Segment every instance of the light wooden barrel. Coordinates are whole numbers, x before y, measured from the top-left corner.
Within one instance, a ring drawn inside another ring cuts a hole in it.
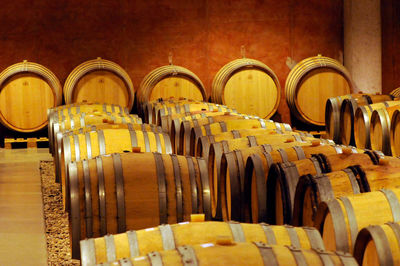
[[[400,156],[400,110],[395,110],[392,116],[390,130],[390,136],[391,150],[391,154],[394,156]]]
[[[291,147],[284,147],[264,153],[255,153],[249,155],[245,165],[244,190],[245,200],[244,204],[245,220],[247,222],[257,222],[268,221],[268,216],[267,211],[272,205],[267,204],[267,180],[270,168],[274,163],[283,162],[285,163],[311,157],[314,154],[320,153],[327,154],[333,154],[342,153],[347,147],[336,145],[321,145],[317,142],[314,142],[310,145],[301,146],[301,150],[295,146]],[[229,173],[230,183],[237,182],[231,170],[227,170],[231,172]],[[364,151],[353,148],[352,153],[359,153]],[[230,190],[233,190],[232,184]],[[231,194],[235,194],[232,191]]]
[[[142,120],[137,115],[127,114],[117,114],[107,113],[96,112],[92,113],[81,113],[64,116],[61,121],[56,123],[52,123],[52,128],[50,131],[51,136],[48,141],[54,142],[56,137],[59,132],[61,132],[73,129],[85,127],[87,125],[96,125],[105,123],[112,124],[122,123],[124,124],[128,123],[137,124],[142,124]],[[54,153],[53,144],[52,145],[53,154]]]
[[[355,144],[354,137],[354,119],[355,113],[358,107],[367,105],[386,101],[390,101],[394,99],[394,97],[390,95],[365,95],[360,98],[348,99],[344,99],[340,111],[340,139],[342,144],[346,145]]]
[[[193,151],[193,155],[194,153],[195,144],[201,136],[208,136],[215,135],[234,130],[249,129],[255,129],[260,128],[277,130],[283,132],[292,131],[292,130],[289,124],[275,122],[271,120],[267,120],[255,118],[256,119],[248,119],[236,120],[224,121],[217,123],[213,123],[204,125],[198,127],[192,126],[188,123],[184,123],[181,126],[181,130],[180,137],[181,135],[180,142],[181,142],[180,147],[182,147],[184,152],[189,151],[189,152]],[[190,129],[190,137],[188,137],[187,133],[185,134],[188,130],[188,126]],[[184,131],[184,133],[181,132]]]
[[[383,102],[377,103],[371,105],[359,106],[356,111],[354,118],[354,135],[355,143],[357,147],[362,149],[367,148],[371,148],[370,133],[370,121],[373,111],[375,110],[387,108],[393,106],[400,105],[400,101],[387,101]]]
[[[357,266],[357,262],[351,254],[326,251],[322,251],[318,249],[300,249],[289,246],[275,245],[268,245],[262,242],[244,243],[232,243],[223,240],[216,244],[210,243],[190,246],[186,245],[172,250],[158,251],[147,254],[148,255],[127,259],[121,259],[108,265],[116,265],[148,266],[157,264],[162,265],[215,265],[219,266],[226,265],[238,266],[249,265],[259,266],[298,265],[341,265]]]
[[[119,65],[111,61],[98,57],[97,59],[86,61],[74,68],[65,81],[63,91],[66,104],[77,102],[96,102],[120,105],[131,110],[133,106],[135,93],[132,82],[127,72]]]
[[[314,222],[314,218],[320,201],[327,201],[338,197],[378,190],[381,188],[395,187],[400,185],[400,175],[396,172],[399,168],[399,164],[400,160],[396,158],[392,158],[391,162],[388,162],[386,166],[375,166],[364,164],[369,160],[360,158],[362,166],[358,165],[352,166],[342,170],[315,176],[307,175],[301,177],[296,188],[296,192],[294,202],[293,220],[292,224],[299,225],[313,226]],[[386,157],[381,160],[389,160]],[[339,167],[335,169],[341,169]]]
[[[293,137],[298,139],[296,140],[301,142],[301,137],[314,137],[310,134],[306,134],[301,132],[286,131],[282,131],[280,128],[274,129],[255,128],[257,129],[245,129],[233,130],[228,132],[224,132],[216,135],[203,136],[197,139],[195,143],[195,156],[205,158],[207,162],[208,160],[209,151],[211,144],[223,141],[223,140],[227,140],[248,137],[246,136],[267,135],[287,134],[295,136]],[[289,126],[283,130],[288,130],[290,126]]]
[[[318,56],[306,58],[297,64],[290,72],[286,80],[285,87],[285,97],[292,114],[301,121],[307,123],[321,126],[325,126],[325,109],[326,101],[330,98],[351,93],[354,87],[349,73],[345,67],[337,61],[331,58],[318,55]]]
[[[177,98],[171,97],[173,98],[165,99],[159,99],[152,101],[143,103],[141,107],[140,106],[138,111],[140,111],[143,118],[146,122],[147,123],[155,123],[156,112],[155,109],[160,109],[167,106],[170,107],[174,106],[178,104],[181,105],[189,103],[199,102],[201,101],[196,101],[189,99],[181,98]]]
[[[199,127],[203,128],[207,130],[213,126],[211,125],[219,123],[221,128],[222,132],[226,132],[224,126],[227,124],[236,124],[232,121],[238,120],[242,120],[241,122],[237,122],[236,125],[246,123],[246,121],[255,120],[261,123],[265,122],[262,119],[250,116],[242,115],[236,115],[229,113],[223,116],[218,116],[196,119],[181,122],[180,130],[177,148],[177,152],[186,155],[194,155],[196,150],[196,145],[199,138],[197,134],[203,134]],[[276,123],[276,125],[282,125],[284,124]],[[206,134],[210,133],[209,130]]]
[[[68,136],[62,140],[62,152],[60,158],[61,182],[64,204],[68,204],[68,194],[69,183],[67,169],[69,163],[75,161],[80,161],[84,159],[90,159],[100,155],[104,155],[119,152],[130,152],[134,149],[140,148],[140,151],[145,152],[155,152],[171,154],[172,153],[172,149],[169,136],[165,133],[157,133],[137,130],[121,129],[105,129]],[[65,209],[68,210],[69,205],[65,205]]]
[[[0,73],[0,123],[12,130],[25,133],[37,131],[43,128],[48,124],[47,117],[47,110],[56,106],[61,105],[62,101],[62,89],[59,79],[49,69],[37,63],[29,62],[25,61],[10,66]]]
[[[266,119],[272,116],[276,111],[279,105],[281,91],[279,81],[274,72],[266,65],[258,60],[243,58],[232,61],[225,65],[218,71],[213,80],[211,98],[213,102],[224,104],[236,109],[238,112],[258,116]]]
[[[107,234],[122,233],[128,230],[137,230],[169,223],[188,221],[192,213],[204,213],[206,220],[210,220],[210,204],[206,163],[200,158],[188,157],[155,153],[115,153],[110,156],[99,156],[94,159],[84,160],[80,162],[73,162],[69,164],[70,196],[70,227],[73,258],[77,258],[79,254],[79,241],[86,238],[103,236]]]
[[[181,66],[173,65],[167,65],[160,67],[153,70],[145,76],[140,85],[137,93],[137,97],[139,105],[143,105],[147,102],[153,101],[160,98],[167,99],[171,97],[180,98],[180,97],[200,101],[205,101],[207,98],[206,92],[203,84],[196,74]]]
[[[61,168],[60,166],[62,162],[61,160],[62,156],[62,141],[64,137],[72,136],[75,134],[84,134],[88,132],[99,130],[108,129],[124,129],[135,130],[148,131],[156,133],[162,133],[161,128],[154,125],[146,124],[133,124],[129,123],[125,124],[112,124],[104,123],[106,124],[89,125],[82,128],[77,129],[58,132],[55,138],[54,146],[55,148],[54,158],[55,166],[56,182],[59,183],[61,179]]]
[[[400,222],[400,210],[399,205],[400,189],[381,189],[380,191],[368,192],[345,197],[341,197],[334,200],[326,201],[320,203],[317,212],[315,222],[315,226],[321,233],[327,250],[335,250],[347,252],[353,252],[357,235],[361,229],[372,224],[382,224],[386,222]]]
[[[222,211],[221,200],[221,187],[225,184],[222,179],[225,173],[221,173],[222,155],[225,153],[239,149],[257,146],[264,144],[270,145],[270,149],[281,149],[296,146],[301,146],[310,145],[313,139],[309,139],[300,137],[301,141],[296,141],[293,135],[257,135],[255,136],[249,136],[245,138],[235,139],[212,144],[210,150],[208,160],[209,174],[212,196],[213,217],[217,219],[226,218],[221,216],[221,215],[227,212]]]
[[[146,255],[148,252],[174,249],[180,246],[191,244],[199,244],[215,242],[218,237],[222,235],[230,238],[237,242],[261,242],[272,245],[286,245],[306,249],[325,249],[320,234],[315,228],[307,227],[278,226],[263,224],[254,224],[231,222],[192,222],[179,224],[163,225],[157,227],[134,231],[129,231],[125,233],[97,238],[84,240],[80,241],[82,266],[88,266],[96,263],[111,262],[119,259]]]
[[[325,112],[325,122],[327,138],[332,140],[336,143],[340,144],[340,112],[342,103],[344,99],[348,99],[364,97],[364,94],[347,94],[349,95],[338,96],[330,98],[326,101]]]
[[[377,225],[371,225],[363,229],[359,232],[355,243],[354,252],[354,257],[360,265],[396,265],[400,264],[400,252],[399,248],[400,236],[400,224],[398,223],[388,222],[388,223]]]
[[[65,105],[53,110],[49,112],[48,117],[49,123],[48,121],[48,126],[49,148],[52,154],[54,153],[52,145],[53,139],[55,135],[53,132],[54,124],[59,123],[67,119],[65,117],[70,117],[76,114],[88,113],[99,112],[115,114],[129,114],[129,109],[116,105],[100,104],[78,103],[73,104]]]
[[[386,155],[391,155],[390,132],[391,119],[393,114],[395,110],[400,110],[400,105],[396,105],[387,108],[374,110],[372,113],[370,123],[370,135],[371,149],[376,150],[382,151]]]

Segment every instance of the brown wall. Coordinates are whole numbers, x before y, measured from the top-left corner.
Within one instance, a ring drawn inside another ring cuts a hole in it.
[[[16,1],[3,1],[0,11],[0,70],[24,59],[42,64],[51,69],[63,83],[71,70],[84,61],[100,57],[114,61],[122,66],[130,75],[136,89],[145,75],[154,68],[168,63],[168,54],[171,50],[174,55],[174,63],[188,68],[198,75],[210,93],[213,76],[223,65],[240,56],[240,45],[246,45],[247,57],[257,59],[265,63],[273,69],[279,78],[282,88],[282,98],[279,110],[284,122],[289,122],[289,111],[284,98],[284,83],[289,70],[285,62],[288,55],[297,61],[319,53],[338,59],[343,48],[342,25],[342,0],[321,1],[317,0],[302,1],[288,0],[231,0],[186,0],[168,1],[110,0],[92,1],[43,0],[35,1],[20,0]]]
[[[400,40],[400,2],[396,0],[381,0],[381,7],[382,29],[382,80],[383,86],[382,93],[390,93],[394,89],[400,86],[400,52],[399,48]]]

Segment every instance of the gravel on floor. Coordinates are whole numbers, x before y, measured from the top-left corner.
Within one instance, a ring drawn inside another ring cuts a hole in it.
[[[51,161],[40,161],[40,169],[42,189],[44,212],[46,237],[48,257],[48,265],[80,265],[80,261],[71,259],[71,253],[68,222],[68,214],[63,211],[62,202],[61,185],[55,182],[54,167],[54,163]]]

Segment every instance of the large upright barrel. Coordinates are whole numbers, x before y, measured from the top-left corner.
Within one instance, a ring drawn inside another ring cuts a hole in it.
[[[84,62],[78,66],[70,73],[65,82],[63,91],[66,104],[77,102],[81,102],[85,101],[90,102],[98,102],[102,103],[115,104],[125,107],[127,107],[130,111],[134,102],[134,88],[131,79],[125,70],[117,64],[111,61],[100,58]]]
[[[61,104],[62,102],[62,87],[57,77],[48,69],[40,64],[29,62],[25,61],[10,66],[0,73],[0,122],[9,129],[21,132],[33,132],[41,129],[47,125],[47,110]]]
[[[265,64],[257,60],[246,58],[242,58],[230,62],[222,67],[215,76],[212,85],[212,91],[211,98],[213,102],[224,104],[235,109],[240,113],[258,116],[262,118],[269,118],[275,113],[279,105],[280,99],[280,86],[278,78],[272,70]]]
[[[325,125],[325,106],[327,99],[334,97],[351,93],[354,87],[349,73],[344,66],[337,61],[331,58],[318,55],[318,56],[307,58],[298,63],[290,72],[286,80],[285,89],[286,101],[293,115],[302,122],[323,126]]]

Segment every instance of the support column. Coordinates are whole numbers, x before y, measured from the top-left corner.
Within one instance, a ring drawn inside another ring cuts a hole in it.
[[[356,92],[361,91],[365,93],[382,93],[382,72],[381,39],[381,27],[380,0],[344,0],[344,65],[349,70],[356,88]]]

